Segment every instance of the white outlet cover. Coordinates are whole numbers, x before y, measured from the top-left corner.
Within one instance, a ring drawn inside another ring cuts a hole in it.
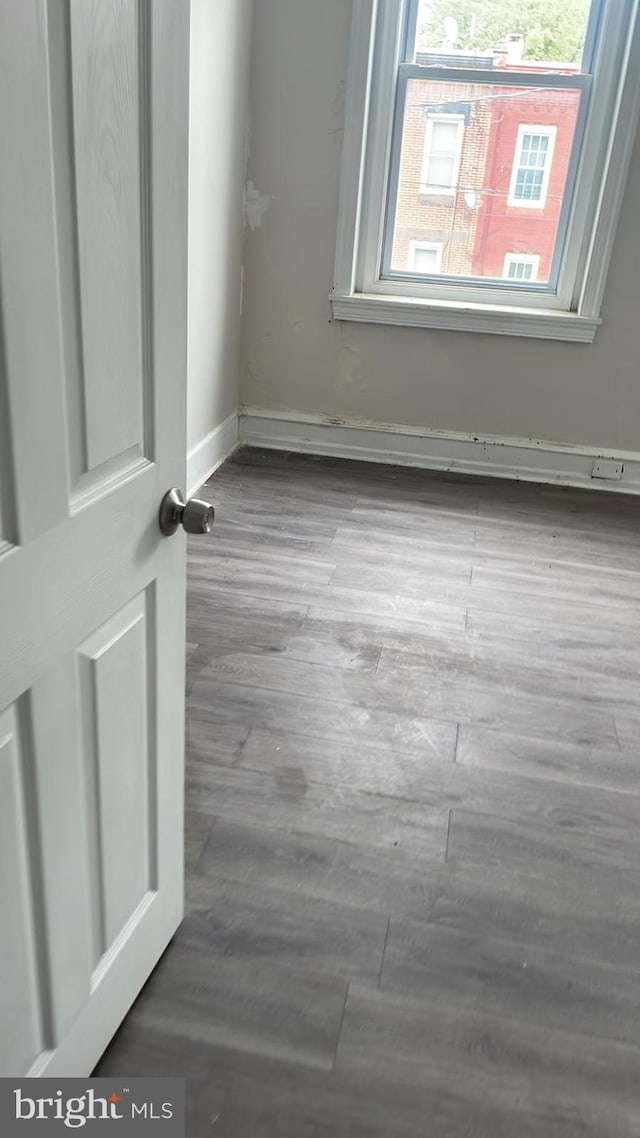
[[[598,459],[594,461],[591,477],[596,479],[621,480],[624,470],[624,464],[620,461],[609,459]]]

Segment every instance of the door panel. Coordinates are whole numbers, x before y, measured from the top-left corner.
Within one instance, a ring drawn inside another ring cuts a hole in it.
[[[2,825],[0,829],[0,902],[3,914],[11,914],[11,920],[3,919],[0,925],[0,974],[4,991],[3,1006],[3,1030],[0,1034],[0,1069],[6,1070],[16,1063],[25,1071],[42,1050],[43,1042],[36,948],[36,939],[42,936],[43,928],[37,927],[33,912],[29,849],[29,828],[27,816],[33,806],[24,779],[26,764],[25,746],[19,729],[16,708],[10,707],[0,717],[0,800],[3,804]]]
[[[0,887],[4,918],[0,926],[0,1074],[84,1075],[91,1070],[182,918],[182,844],[185,545],[182,531],[169,540],[160,536],[157,513],[164,490],[185,482],[187,148],[188,144],[188,0],[0,0],[0,333],[0,655]]]
[[[49,111],[46,24],[42,7],[30,0],[22,5],[0,0],[0,127],[3,159],[0,163],[2,324],[4,345],[4,362],[9,382],[9,439],[3,439],[4,451],[11,450],[15,499],[16,540],[26,543],[66,516],[68,504],[63,392],[64,388],[54,189],[51,171],[53,148]],[[43,493],[42,474],[43,464],[47,472],[47,494]],[[10,473],[4,468],[0,482]]]
[[[84,795],[84,761],[80,738],[80,709],[75,664],[72,654],[67,654],[43,675],[37,678],[23,699],[26,732],[31,746],[34,761],[33,782],[36,800],[29,812],[37,839],[34,863],[34,878],[40,893],[45,925],[41,943],[46,944],[47,962],[43,977],[43,997],[50,1038],[64,1037],[89,996],[90,942],[86,918],[89,883],[86,858],[83,853],[87,845],[87,819]]]
[[[84,718],[83,749],[87,761],[93,853],[91,891],[95,901],[95,967],[150,890],[155,889],[157,880],[155,846],[155,779],[156,752],[148,747],[149,699],[155,684],[153,653],[154,627],[147,621],[145,598],[136,598],[98,629],[79,649]],[[152,660],[146,659],[148,641]]]
[[[136,449],[140,455],[143,423],[143,322],[142,265],[145,261],[145,283],[148,288],[147,243],[140,206],[148,207],[148,195],[143,193],[142,160],[146,161],[148,116],[146,112],[148,69],[140,55],[149,45],[142,26],[138,36],[138,21],[145,8],[133,0],[106,3],[101,0],[72,0],[70,34],[77,211],[80,304],[82,313],[82,349],[85,373],[91,380],[83,385],[84,419],[82,439],[87,471]]]

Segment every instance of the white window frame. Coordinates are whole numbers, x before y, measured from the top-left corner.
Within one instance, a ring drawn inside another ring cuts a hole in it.
[[[447,196],[456,197],[458,182],[463,141],[464,123],[463,116],[452,114],[431,114],[427,119],[425,126],[421,175],[419,191],[421,195]],[[453,165],[452,182],[450,186],[438,186],[429,182],[427,177],[429,165],[431,158],[434,124],[443,122],[456,124],[457,130]]]
[[[443,252],[443,242],[431,242],[416,240],[410,240],[409,245],[409,259],[410,263],[409,268],[409,272],[418,272],[414,263],[416,250],[428,250],[436,253],[436,264],[435,273],[440,273],[442,264]]]
[[[600,38],[577,176],[579,187],[573,200],[558,282],[553,293],[540,283],[529,289],[451,282],[389,279],[381,274],[384,215],[389,180],[391,139],[401,53],[403,4],[397,0],[353,0],[352,25],[334,281],[331,304],[334,319],[483,332],[579,342],[592,342],[598,328],[606,278],[629,165],[636,136],[640,107],[640,0],[599,0]],[[536,85],[536,73],[510,72],[508,83]],[[457,69],[454,78],[474,77],[477,82],[492,82],[488,74]],[[557,86],[571,86],[572,77],[559,75]],[[428,74],[440,78],[441,70],[433,67]]]
[[[507,201],[508,207],[523,209],[533,209],[542,210],[546,207],[547,195],[551,174],[557,130],[557,126],[519,124],[510,185]],[[548,143],[543,170],[540,199],[519,199],[515,193],[518,174],[523,167],[521,162],[524,136],[529,134],[547,137]]]
[[[517,278],[509,278],[509,268],[515,264],[524,264],[532,266],[532,276],[528,279],[533,282],[537,280],[541,258],[539,254],[530,254],[512,252],[505,254],[503,269],[503,279],[508,280],[513,280],[517,284]]]

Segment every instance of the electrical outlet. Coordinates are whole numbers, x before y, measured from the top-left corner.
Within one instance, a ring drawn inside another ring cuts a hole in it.
[[[611,459],[598,459],[594,461],[591,475],[592,479],[621,480],[624,470],[624,463]]]

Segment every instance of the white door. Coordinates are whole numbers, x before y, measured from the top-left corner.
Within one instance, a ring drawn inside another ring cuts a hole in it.
[[[169,486],[184,486],[185,456],[187,151],[188,143],[188,0],[0,0],[0,1014],[0,1076],[89,1074],[180,921],[183,901],[182,855],[185,534],[162,538],[157,519],[160,500]]]

